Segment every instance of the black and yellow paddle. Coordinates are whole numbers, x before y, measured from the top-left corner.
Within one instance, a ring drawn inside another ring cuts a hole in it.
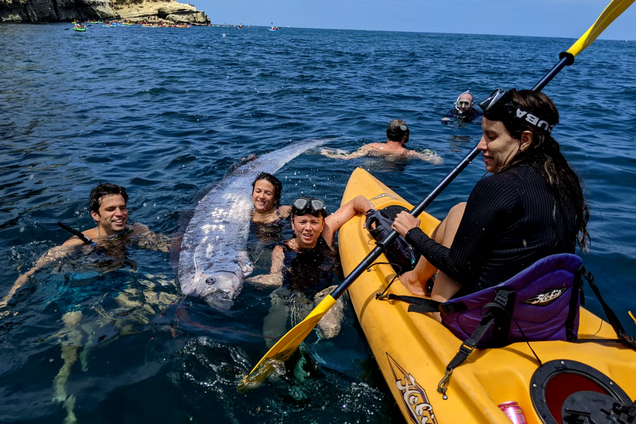
[[[277,342],[254,367],[248,376],[243,379],[239,389],[246,389],[256,385],[268,372],[254,374],[261,365],[268,360],[286,361],[295,350],[349,286],[381,255],[384,249],[384,244],[391,244],[399,234],[393,230],[382,243],[378,244],[332,293],[324,298],[305,319],[294,327]],[[532,90],[539,91],[563,68],[572,64],[576,56],[587,47],[619,16],[632,4],[635,0],[613,0],[605,9],[593,25],[567,51],[560,54],[560,60]],[[415,217],[419,216],[430,204],[479,153],[476,146],[438,185],[432,192],[409,213]]]

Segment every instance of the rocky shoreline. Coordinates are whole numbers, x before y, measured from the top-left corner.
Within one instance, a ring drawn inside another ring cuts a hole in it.
[[[0,0],[0,22],[18,22],[27,23],[84,21],[93,20],[125,20],[133,22],[145,21],[159,23],[185,23],[193,25],[210,25],[210,18],[202,11],[198,11],[193,5],[180,3],[174,0],[153,1],[145,0]]]

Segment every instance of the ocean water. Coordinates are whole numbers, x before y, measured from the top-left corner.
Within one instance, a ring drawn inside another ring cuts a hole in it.
[[[181,216],[195,208],[197,199],[249,154],[262,154],[302,140],[330,137],[329,147],[350,151],[370,141],[383,141],[387,122],[400,117],[411,127],[411,149],[433,149],[444,158],[443,166],[417,161],[399,163],[370,158],[347,161],[330,159],[310,151],[291,161],[276,174],[284,183],[283,203],[302,193],[325,198],[329,209],[336,209],[349,175],[357,165],[366,168],[413,203],[420,201],[480,140],[479,125],[446,126],[439,123],[459,93],[470,88],[478,101],[497,88],[532,88],[575,40],[571,39],[303,29],[285,28],[273,33],[264,28],[154,28],[89,26],[87,33],[75,33],[65,24],[0,26],[0,296],[4,296],[18,276],[30,268],[41,254],[70,236],[55,224],[59,221],[83,230],[93,226],[86,202],[90,189],[102,181],[125,185],[130,195],[131,219],[169,237],[177,233]],[[341,336],[320,342],[313,334],[288,364],[288,372],[247,393],[238,394],[236,385],[266,351],[262,328],[271,290],[246,285],[230,312],[215,311],[193,298],[181,302],[168,253],[130,248],[126,260],[113,263],[109,273],[77,257],[39,271],[16,295],[0,322],[0,423],[60,423],[72,416],[83,423],[240,423],[247,422],[382,423],[402,420],[348,304]],[[634,310],[636,255],[636,73],[636,42],[598,40],[544,89],[560,110],[562,120],[553,133],[569,161],[581,176],[590,206],[591,251],[581,256],[631,335],[636,329],[626,311]],[[485,173],[483,163],[476,159],[428,209],[439,218],[456,202],[465,200],[475,182]],[[588,308],[602,315],[602,310],[588,290]]]

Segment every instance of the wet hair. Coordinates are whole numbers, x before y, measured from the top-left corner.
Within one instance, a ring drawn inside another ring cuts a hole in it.
[[[260,180],[265,180],[271,183],[274,187],[274,207],[280,206],[280,202],[282,193],[282,182],[277,178],[271,174],[263,172],[261,172],[256,178],[252,184],[253,189],[252,194],[253,194],[255,187],[256,182]]]
[[[406,139],[404,143],[408,142],[410,131],[405,121],[399,119],[395,119],[389,123],[387,128],[386,133],[387,138],[391,141],[396,141],[401,142],[406,135]]]
[[[510,163],[501,169],[508,169],[519,164],[527,164],[536,169],[546,182],[558,204],[563,207],[562,197],[566,197],[574,209],[580,234],[578,238],[579,247],[583,250],[588,250],[586,240],[591,239],[587,230],[587,223],[589,219],[589,211],[584,198],[580,180],[561,152],[558,142],[551,136],[550,132],[519,119],[511,119],[502,121],[511,136],[520,141],[523,131],[530,131],[533,135],[532,143],[523,151],[518,152]],[[549,97],[543,93],[529,90],[517,90],[513,89],[508,91],[512,103],[524,110],[550,122],[559,123],[559,114],[555,106]]]
[[[105,196],[114,195],[121,195],[123,198],[125,203],[127,203],[129,198],[125,188],[114,184],[104,183],[100,184],[92,190],[89,196],[89,207],[92,212],[99,213],[99,208],[101,203],[101,199]]]

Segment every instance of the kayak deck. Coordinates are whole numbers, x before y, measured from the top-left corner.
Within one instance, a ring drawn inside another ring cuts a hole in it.
[[[636,396],[636,352],[617,343],[574,343],[558,341],[530,342],[531,350],[527,343],[515,343],[502,348],[476,349],[463,364],[456,368],[449,380],[447,400],[436,390],[446,367],[462,344],[448,329],[427,314],[408,313],[408,303],[376,300],[376,293],[381,293],[396,275],[391,265],[377,265],[361,275],[348,289],[357,316],[384,377],[405,418],[413,422],[445,423],[462,422],[495,423],[510,423],[509,419],[497,406],[503,402],[516,401],[524,412],[528,423],[544,423],[535,411],[530,394],[530,382],[539,365],[532,349],[543,363],[555,360],[571,360],[592,366],[618,384],[633,400]],[[340,229],[339,246],[344,275],[349,274],[375,246],[375,241],[363,227],[365,217],[357,216]],[[367,172],[359,168],[353,172],[342,199],[342,204],[361,194],[373,202],[377,209],[392,205],[401,205],[411,209],[410,204]],[[579,339],[617,339],[611,325],[581,307]],[[440,221],[423,212],[421,228],[429,234]],[[412,295],[397,279],[387,292],[399,295]],[[376,262],[387,262],[385,256],[381,255]]]

